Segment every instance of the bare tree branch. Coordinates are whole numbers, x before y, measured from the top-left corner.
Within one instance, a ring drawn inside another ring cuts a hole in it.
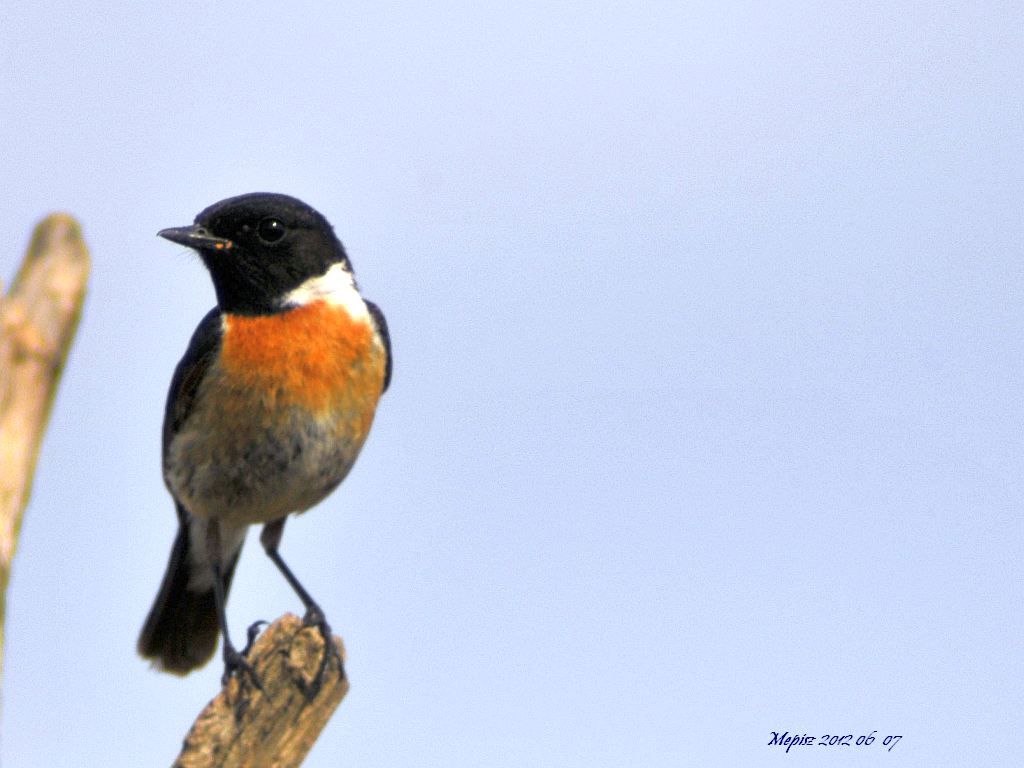
[[[332,656],[324,672],[320,690],[311,696],[310,688],[323,657],[324,643],[318,629],[304,626],[297,616],[288,614],[274,622],[257,640],[248,657],[264,689],[260,692],[244,674],[233,676],[226,687],[201,713],[187,736],[174,768],[292,768],[300,765],[348,689],[348,681],[337,661]],[[343,654],[341,640],[335,636],[334,640]]]
[[[48,216],[35,229],[24,260],[6,297],[0,296],[0,671],[2,663],[6,593],[13,559],[40,446],[61,374],[81,313],[89,270],[89,257],[78,222],[71,216],[59,213]]]

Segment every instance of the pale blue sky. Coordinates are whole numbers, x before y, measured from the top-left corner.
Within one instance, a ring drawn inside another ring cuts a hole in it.
[[[88,302],[45,445],[10,592],[0,755],[5,768],[170,764],[195,715],[218,688],[219,664],[183,679],[153,673],[133,652],[137,632],[158,586],[176,521],[159,473],[159,426],[170,373],[214,295],[199,260],[154,236],[223,197],[258,190],[295,194],[325,213],[348,248],[364,292],[386,311],[395,344],[395,376],[364,454],[339,492],[287,528],[282,551],[347,641],[352,690],[307,762],[307,766],[498,766],[1017,765],[1021,755],[1024,456],[1024,264],[1024,11],[1018,3],[718,2],[690,3],[244,3],[7,3],[0,26],[0,221],[8,235],[0,275],[9,280],[35,220],[57,208],[80,216],[95,264]],[[236,578],[229,614],[234,629],[301,608],[251,536]],[[872,747],[767,747],[772,731],[877,735]],[[904,737],[890,754],[880,744],[887,734]]]

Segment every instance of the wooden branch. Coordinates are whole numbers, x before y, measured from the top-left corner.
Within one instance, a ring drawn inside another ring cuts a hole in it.
[[[2,667],[3,631],[7,588],[13,558],[40,446],[63,367],[80,317],[89,270],[89,258],[78,221],[66,214],[52,214],[37,225],[23,262],[6,297],[0,295],[0,671]]]
[[[287,614],[272,624],[256,641],[248,657],[264,689],[260,692],[244,673],[233,676],[223,690],[201,713],[186,738],[182,751],[172,768],[292,768],[300,765],[348,689],[349,683],[336,659],[331,658],[324,672],[321,689],[310,699],[307,693],[320,665],[324,648],[323,639],[316,628],[306,627],[298,617]],[[341,640],[335,637],[340,653],[345,656]]]

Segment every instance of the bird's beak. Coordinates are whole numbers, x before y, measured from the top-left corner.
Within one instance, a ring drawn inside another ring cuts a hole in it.
[[[234,243],[230,239],[216,237],[205,228],[199,225],[163,229],[156,234],[172,242],[200,251],[221,250],[227,250],[233,247]]]

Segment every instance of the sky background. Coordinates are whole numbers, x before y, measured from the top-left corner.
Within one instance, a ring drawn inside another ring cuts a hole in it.
[[[9,595],[0,757],[5,768],[170,765],[193,719],[218,689],[218,662],[183,680],[154,672],[133,652],[138,631],[160,582],[177,523],[160,475],[160,424],[170,374],[214,294],[200,261],[154,235],[225,197],[257,190],[295,194],[325,214],[347,247],[365,295],[383,307],[391,327],[396,371],[367,445],[348,481],[322,505],[289,523],[281,550],[346,641],[352,689],[310,755],[306,766],[501,766],[1018,765],[1024,741],[1024,532],[1024,338],[1024,9],[1019,2],[765,2],[175,3],[5,3],[0,26],[0,277],[10,280],[36,221],[54,209],[79,216],[95,263],[86,308],[44,444]],[[228,613],[234,630],[302,608],[251,536],[235,579]],[[873,746],[777,748],[771,732],[876,735]],[[903,736],[891,753],[881,739]]]

